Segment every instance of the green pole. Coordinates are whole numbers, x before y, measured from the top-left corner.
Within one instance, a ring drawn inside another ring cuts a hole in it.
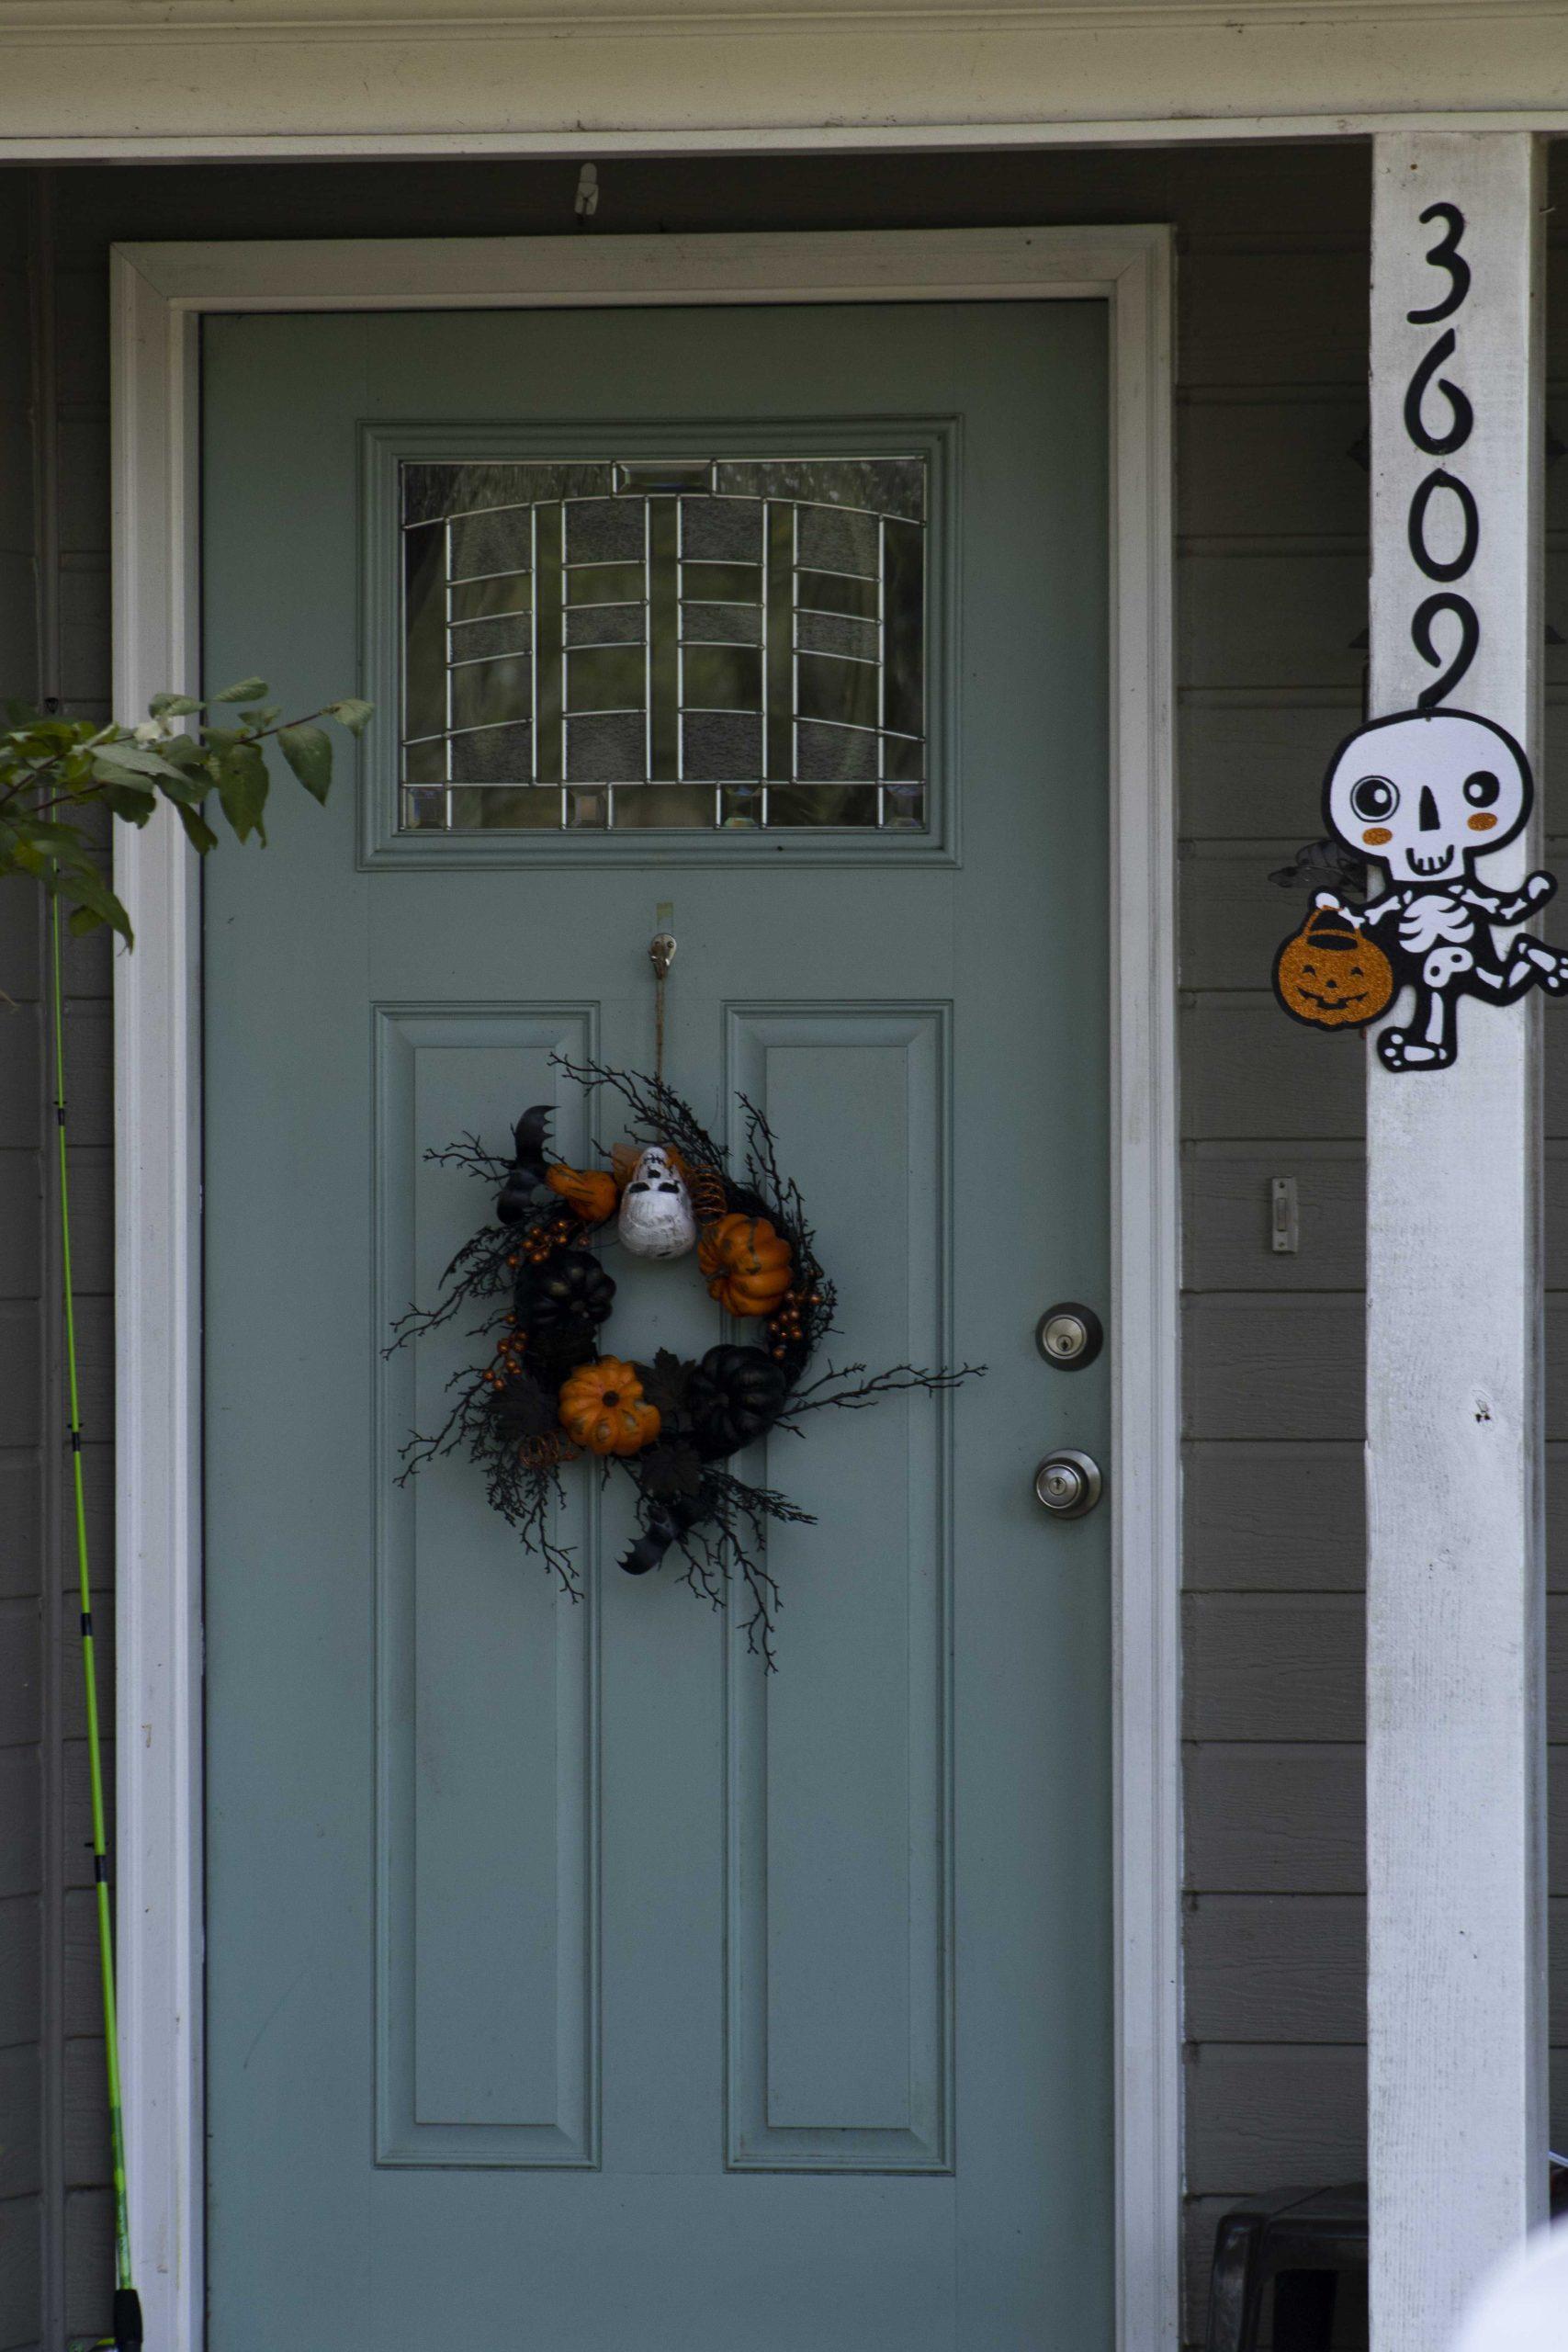
[[[141,2316],[131,2265],[118,2052],[112,1925],[105,1821],[104,1787],[85,1513],[70,1226],[63,1032],[60,900],[51,898],[51,960],[55,1099],[70,1434],[88,1744],[95,1883],[102,1989],[115,2217],[117,2280],[112,2342],[119,2352],[142,2344]]]

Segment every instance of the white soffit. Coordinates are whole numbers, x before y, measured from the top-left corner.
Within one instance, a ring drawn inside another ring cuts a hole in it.
[[[0,0],[0,151],[16,161],[50,155],[457,153],[964,144],[1346,133],[1401,123],[1568,130],[1568,0],[1036,0],[1036,5],[909,5],[909,0],[785,6],[757,0],[666,0],[661,7],[621,0]]]

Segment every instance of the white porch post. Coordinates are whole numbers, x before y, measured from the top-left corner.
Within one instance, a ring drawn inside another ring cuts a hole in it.
[[[1546,2184],[1539,1012],[1534,997],[1506,1011],[1462,1003],[1457,1067],[1391,1075],[1369,1054],[1368,1648],[1369,2010],[1372,2343],[1376,2352],[1445,2352],[1457,2312],[1480,2273],[1543,2213]],[[1372,470],[1371,716],[1409,708],[1450,669],[1475,623],[1474,656],[1440,699],[1503,724],[1539,759],[1541,200],[1535,142],[1525,133],[1386,135],[1376,140],[1371,322]],[[1486,879],[1506,885],[1539,861],[1540,806],[1532,832],[1491,860]],[[1462,492],[1416,493],[1438,469],[1469,489],[1477,526],[1472,559],[1461,571]]]

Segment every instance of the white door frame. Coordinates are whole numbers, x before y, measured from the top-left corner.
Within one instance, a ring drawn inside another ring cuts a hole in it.
[[[1109,302],[1111,356],[1111,1084],[1117,2296],[1119,2352],[1172,2352],[1179,2341],[1179,1183],[1172,684],[1171,234],[1164,226],[755,235],[175,243],[116,249],[112,273],[116,710],[130,717],[161,688],[193,691],[199,674],[197,357],[202,314],[216,312],[820,301],[1101,299]],[[139,2278],[150,2339],[169,2352],[201,2352],[203,2322],[200,923],[197,862],[166,811],[143,832],[117,827],[117,873],[139,945],[117,959],[118,1823],[123,2087]]]

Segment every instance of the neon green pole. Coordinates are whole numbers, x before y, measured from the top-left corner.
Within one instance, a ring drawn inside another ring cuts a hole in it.
[[[108,1880],[102,1761],[85,1497],[69,1204],[60,907],[58,895],[51,899],[51,965],[55,1092],[69,1417],[88,1742],[95,1883],[102,1987],[115,2215],[117,2278],[113,2342],[118,2352],[142,2344],[142,2325],[131,2264],[118,2052],[112,1922]]]

